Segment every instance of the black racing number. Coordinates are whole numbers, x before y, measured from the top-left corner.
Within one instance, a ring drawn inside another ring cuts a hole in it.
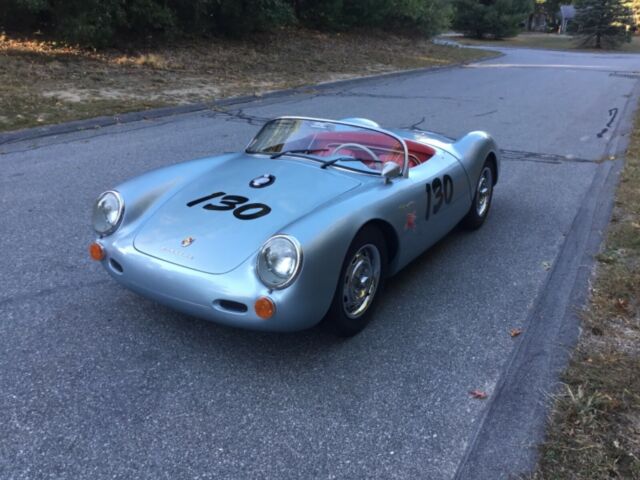
[[[250,200],[246,197],[237,195],[228,195],[224,192],[217,192],[194,200],[187,203],[188,208],[219,197],[218,204],[210,203],[205,204],[202,208],[211,211],[233,211],[233,215],[238,219],[243,220],[251,220],[259,218],[268,214],[271,212],[271,208],[265,204],[259,203],[246,203]]]
[[[204,209],[209,210],[226,211],[230,210],[234,210],[238,206],[250,200],[246,197],[234,195],[226,195],[219,200],[220,204],[218,205],[212,204],[210,203],[203,206]]]
[[[432,188],[434,200],[433,213],[434,215],[438,213],[444,201],[443,187],[442,182],[440,178],[436,178],[432,183]]]
[[[431,184],[427,182],[426,187],[426,192],[427,200],[426,209],[425,220],[429,220],[431,209],[431,199],[432,195]]]
[[[435,215],[439,212],[443,205],[446,205],[450,203],[453,197],[453,183],[452,179],[449,175],[445,175],[442,180],[438,177],[434,179],[431,183],[427,183],[425,187],[426,193],[426,207],[425,220],[429,220],[431,213]]]
[[[233,215],[237,218],[241,220],[250,220],[254,219],[259,218],[268,214],[271,212],[271,208],[266,205],[258,203],[253,203],[244,205],[234,210]],[[252,213],[246,213],[253,210],[255,211]]]
[[[196,205],[205,201],[210,200],[217,197],[225,195],[225,193],[223,192],[217,192],[200,198],[199,198],[189,202],[187,204],[188,207],[192,207]]]
[[[444,175],[444,199],[446,204],[450,203],[453,197],[453,182],[452,178],[448,175]]]

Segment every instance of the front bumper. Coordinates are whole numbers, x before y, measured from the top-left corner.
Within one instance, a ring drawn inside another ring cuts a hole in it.
[[[304,264],[296,281],[286,289],[271,291],[260,282],[254,270],[254,255],[232,271],[222,274],[211,274],[191,269],[143,254],[130,245],[124,247],[101,239],[100,243],[106,254],[101,264],[115,280],[129,289],[181,312],[218,323],[241,328],[270,331],[294,331],[308,328],[318,323],[326,313],[330,300],[311,291],[309,282],[304,281]],[[268,319],[262,319],[255,314],[254,305],[259,297],[269,297],[276,305],[275,315]]]

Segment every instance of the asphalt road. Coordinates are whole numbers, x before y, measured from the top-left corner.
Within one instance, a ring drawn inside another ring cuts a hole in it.
[[[0,143],[0,479],[62,478],[389,479],[505,478],[531,467],[544,416],[544,395],[563,359],[553,345],[570,345],[577,331],[568,314],[586,291],[590,251],[597,246],[598,232],[608,213],[619,160],[637,98],[640,57],[505,49],[504,57],[469,66],[372,79],[261,99],[239,105],[80,132]],[[93,238],[88,216],[95,195],[134,175],[156,167],[244,147],[263,120],[283,113],[335,118],[365,116],[390,127],[415,126],[457,136],[475,128],[490,131],[505,150],[503,173],[487,224],[475,233],[455,231],[392,280],[377,318],[360,336],[338,341],[318,329],[285,335],[238,331],[184,316],[122,289],[87,258],[86,247]],[[488,400],[475,400],[467,393],[475,388],[488,392]],[[511,339],[511,328],[524,328],[524,334]]]

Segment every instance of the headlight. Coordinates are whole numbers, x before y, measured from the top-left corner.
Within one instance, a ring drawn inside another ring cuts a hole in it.
[[[102,236],[113,233],[118,227],[122,218],[124,210],[124,203],[119,193],[115,191],[107,191],[100,195],[96,201],[93,211],[93,225],[96,232]]]
[[[292,237],[284,235],[276,235],[269,239],[263,246],[258,254],[257,267],[257,273],[262,282],[269,288],[278,289],[284,288],[291,284],[300,270],[302,261],[302,252],[299,243]]]

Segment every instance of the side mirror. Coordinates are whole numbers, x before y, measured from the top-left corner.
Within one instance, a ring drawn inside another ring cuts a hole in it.
[[[394,178],[400,176],[401,172],[401,166],[395,162],[391,161],[387,161],[389,162],[385,162],[382,168],[381,174],[384,179],[385,184],[389,183]]]

